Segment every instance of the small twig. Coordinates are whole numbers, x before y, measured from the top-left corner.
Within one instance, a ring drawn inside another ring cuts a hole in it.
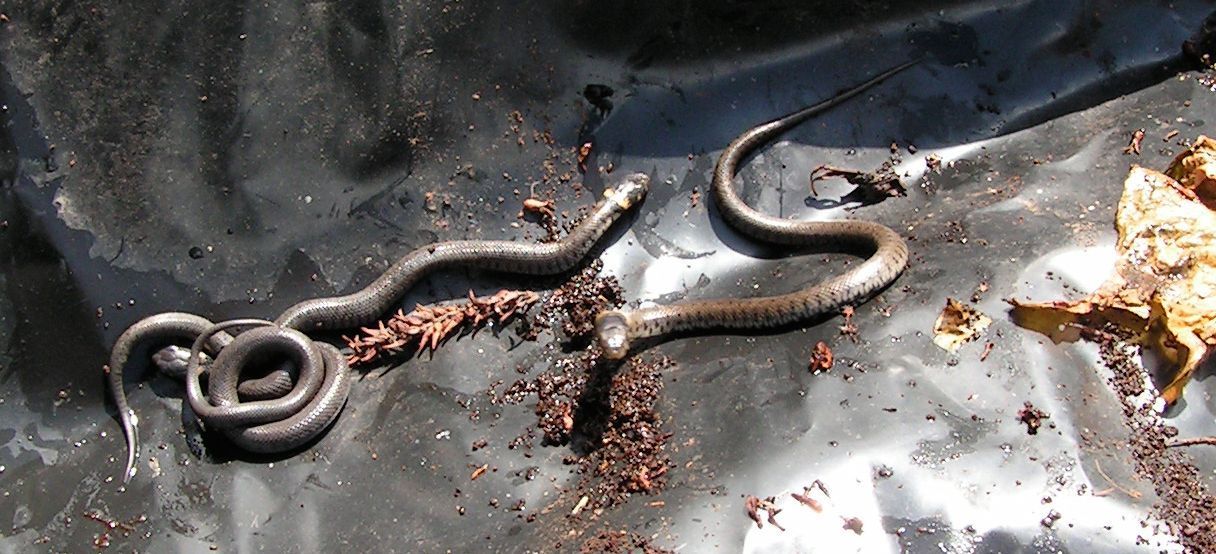
[[[1131,138],[1130,138],[1128,146],[1123,149],[1123,153],[1126,155],[1132,155],[1130,154],[1141,155],[1141,144],[1145,136],[1145,130],[1142,128],[1134,131]]]
[[[1134,499],[1140,499],[1143,495],[1138,491],[1133,491],[1123,488],[1104,472],[1100,464],[1099,460],[1095,459],[1095,466],[1098,473],[1113,487]]]
[[[1170,441],[1165,444],[1166,448],[1200,445],[1207,445],[1216,446],[1216,436],[1207,436],[1205,437],[1199,437],[1184,439],[1178,439]]]

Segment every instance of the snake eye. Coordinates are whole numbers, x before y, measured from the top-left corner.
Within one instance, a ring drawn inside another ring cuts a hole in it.
[[[623,313],[615,311],[601,312],[596,318],[595,325],[596,336],[600,346],[608,359],[617,360],[624,358],[629,351],[628,326],[626,319]]]

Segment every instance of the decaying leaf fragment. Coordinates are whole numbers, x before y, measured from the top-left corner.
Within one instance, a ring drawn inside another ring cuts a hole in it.
[[[976,338],[987,329],[992,322],[991,318],[976,309],[953,298],[947,298],[946,304],[934,325],[934,335],[933,342],[943,349],[951,353],[956,352],[961,345]]]
[[[1116,216],[1118,262],[1115,274],[1095,292],[1079,301],[1038,303],[1010,300],[1014,320],[1023,327],[1044,333],[1057,342],[1075,340],[1082,328],[1097,329],[1112,323],[1129,333],[1133,342],[1154,350],[1177,369],[1174,380],[1159,392],[1166,404],[1175,403],[1192,374],[1216,343],[1216,211],[1216,141],[1202,135],[1191,148],[1177,157],[1165,174],[1134,165],[1127,178]]]

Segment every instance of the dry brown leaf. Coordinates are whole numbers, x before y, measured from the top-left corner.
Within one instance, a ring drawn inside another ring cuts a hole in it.
[[[1046,334],[1054,340],[1075,340],[1082,328],[1099,329],[1107,323],[1117,325],[1129,333],[1133,342],[1152,349],[1177,368],[1174,380],[1159,392],[1166,405],[1176,402],[1196,368],[1204,361],[1216,339],[1216,215],[1211,208],[1216,190],[1216,141],[1201,136],[1188,151],[1176,158],[1165,174],[1134,165],[1127,178],[1116,216],[1118,264],[1116,274],[1092,294],[1081,300],[1039,303],[1011,300],[1014,320],[1021,326]]]

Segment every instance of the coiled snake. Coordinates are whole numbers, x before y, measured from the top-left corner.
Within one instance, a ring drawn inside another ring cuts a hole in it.
[[[178,348],[164,348],[152,356],[161,371],[186,379],[188,404],[202,422],[221,431],[237,445],[252,452],[279,452],[296,448],[314,438],[334,420],[344,404],[351,383],[346,359],[331,345],[313,341],[303,332],[340,329],[371,324],[425,275],[437,270],[462,265],[506,272],[537,275],[556,274],[571,270],[620,216],[644,199],[649,186],[649,176],[631,173],[615,189],[608,189],[589,215],[559,242],[543,244],[481,240],[440,242],[419,248],[400,259],[368,286],[350,295],[301,301],[274,320],[236,320],[215,324],[203,317],[186,313],[163,313],[139,320],[118,337],[112,351],[107,378],[129,448],[123,482],[135,475],[138,452],[138,420],[124,393],[123,370],[137,347],[175,340],[195,340],[190,356],[183,362]],[[239,382],[243,370],[269,355],[285,356],[299,375],[293,382],[289,368],[278,368],[261,378]],[[199,364],[201,349],[217,355],[208,370]],[[208,373],[208,394],[203,395],[199,377]],[[234,336],[226,331],[235,327],[256,327]]]

